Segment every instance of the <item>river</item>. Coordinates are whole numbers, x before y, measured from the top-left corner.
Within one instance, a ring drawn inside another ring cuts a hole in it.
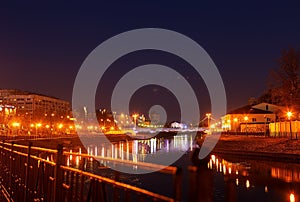
[[[244,159],[240,157],[230,156],[220,156],[212,153],[209,158],[199,164],[191,160],[195,145],[192,136],[186,134],[183,134],[172,137],[166,138],[152,138],[148,140],[137,140],[116,142],[112,144],[93,143],[86,148],[87,153],[93,155],[117,159],[128,160],[134,162],[152,162],[156,157],[158,151],[166,155],[174,153],[182,153],[182,157],[172,164],[183,169],[182,196],[182,201],[187,201],[193,197],[193,200],[204,201],[252,201],[291,201],[289,202],[299,201],[300,181],[300,164],[258,160],[254,159]],[[144,174],[135,174],[121,173],[119,177],[120,180],[151,191],[169,196],[172,196],[173,191],[172,182],[172,177],[158,172]],[[110,169],[103,168],[92,171],[107,177],[113,178],[115,173]],[[69,157],[67,161],[70,166],[79,167],[80,161],[79,157]],[[188,166],[196,165],[200,171],[192,176],[188,170]],[[104,165],[114,167],[114,165],[104,161],[99,162]],[[74,148],[71,152],[76,152],[83,151],[83,148]],[[138,170],[139,166],[130,166],[131,171]],[[193,185],[191,182],[190,176],[193,178]]]

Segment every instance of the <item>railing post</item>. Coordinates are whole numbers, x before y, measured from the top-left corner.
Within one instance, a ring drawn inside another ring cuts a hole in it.
[[[31,150],[32,142],[29,142],[28,151],[27,158],[26,167],[25,180],[24,195],[24,202],[29,201],[27,200],[28,196],[28,192],[29,186],[28,188],[29,183],[30,167],[30,160]]]
[[[197,174],[198,170],[196,166],[189,166],[188,168],[189,174],[188,172],[189,182],[189,191],[188,195],[189,195],[188,201],[190,202],[197,201],[197,188],[196,184],[197,180]]]
[[[175,172],[174,179],[174,189],[173,194],[174,192],[174,197],[175,201],[181,201],[182,195],[182,169],[177,167],[176,174]]]
[[[11,148],[9,160],[9,188],[8,188],[10,192],[10,194],[12,194],[14,190],[12,190],[12,183],[13,167],[13,148],[14,142],[11,142]]]
[[[54,186],[53,195],[54,197],[52,201],[55,202],[59,202],[62,193],[62,189],[63,175],[62,171],[60,167],[63,163],[63,148],[62,144],[59,144],[57,148],[56,164],[54,173],[54,177],[55,181],[54,182]]]

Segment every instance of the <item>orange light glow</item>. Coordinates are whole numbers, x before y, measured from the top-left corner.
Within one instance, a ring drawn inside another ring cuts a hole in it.
[[[288,111],[286,115],[287,115],[287,116],[289,120],[292,116],[294,114],[290,111]]]
[[[292,192],[290,195],[290,202],[295,202],[295,196]]]
[[[20,127],[20,123],[16,122],[15,122],[11,124],[13,125],[11,126],[16,127]]]

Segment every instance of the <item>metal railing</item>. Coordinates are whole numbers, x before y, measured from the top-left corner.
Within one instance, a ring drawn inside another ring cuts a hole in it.
[[[181,169],[172,166],[164,167],[154,164],[129,161],[89,155],[76,153],[64,152],[62,145],[58,145],[57,150],[35,147],[31,143],[27,146],[4,142],[0,144],[0,185],[1,197],[9,201],[47,201],[51,202],[70,201],[181,201],[182,175]],[[65,160],[68,155],[79,156],[84,159],[94,158],[129,166],[136,165],[140,168],[154,170],[159,169],[161,173],[169,174],[173,176],[173,196],[171,197],[159,194],[131,185],[86,171],[70,167],[66,165]]]

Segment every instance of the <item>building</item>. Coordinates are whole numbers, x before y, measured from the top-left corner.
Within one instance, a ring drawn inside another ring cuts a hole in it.
[[[6,106],[10,105],[15,107],[16,113],[14,119],[22,123],[22,128],[28,129],[32,124],[41,123],[49,125],[49,128],[54,127],[55,124],[60,123],[60,124],[69,121],[71,114],[71,110],[70,103],[66,101],[53,97],[25,91],[15,90],[0,89],[0,105]]]
[[[269,122],[275,122],[277,117],[278,112],[281,111],[281,107],[272,104],[266,103],[260,103],[255,105],[247,105],[229,112],[224,116],[222,118],[222,127],[223,131],[236,132],[249,132],[254,133],[269,132]]]
[[[7,126],[10,121],[15,117],[16,113],[16,108],[14,106],[10,105],[0,105],[0,133],[2,133],[7,130]]]

